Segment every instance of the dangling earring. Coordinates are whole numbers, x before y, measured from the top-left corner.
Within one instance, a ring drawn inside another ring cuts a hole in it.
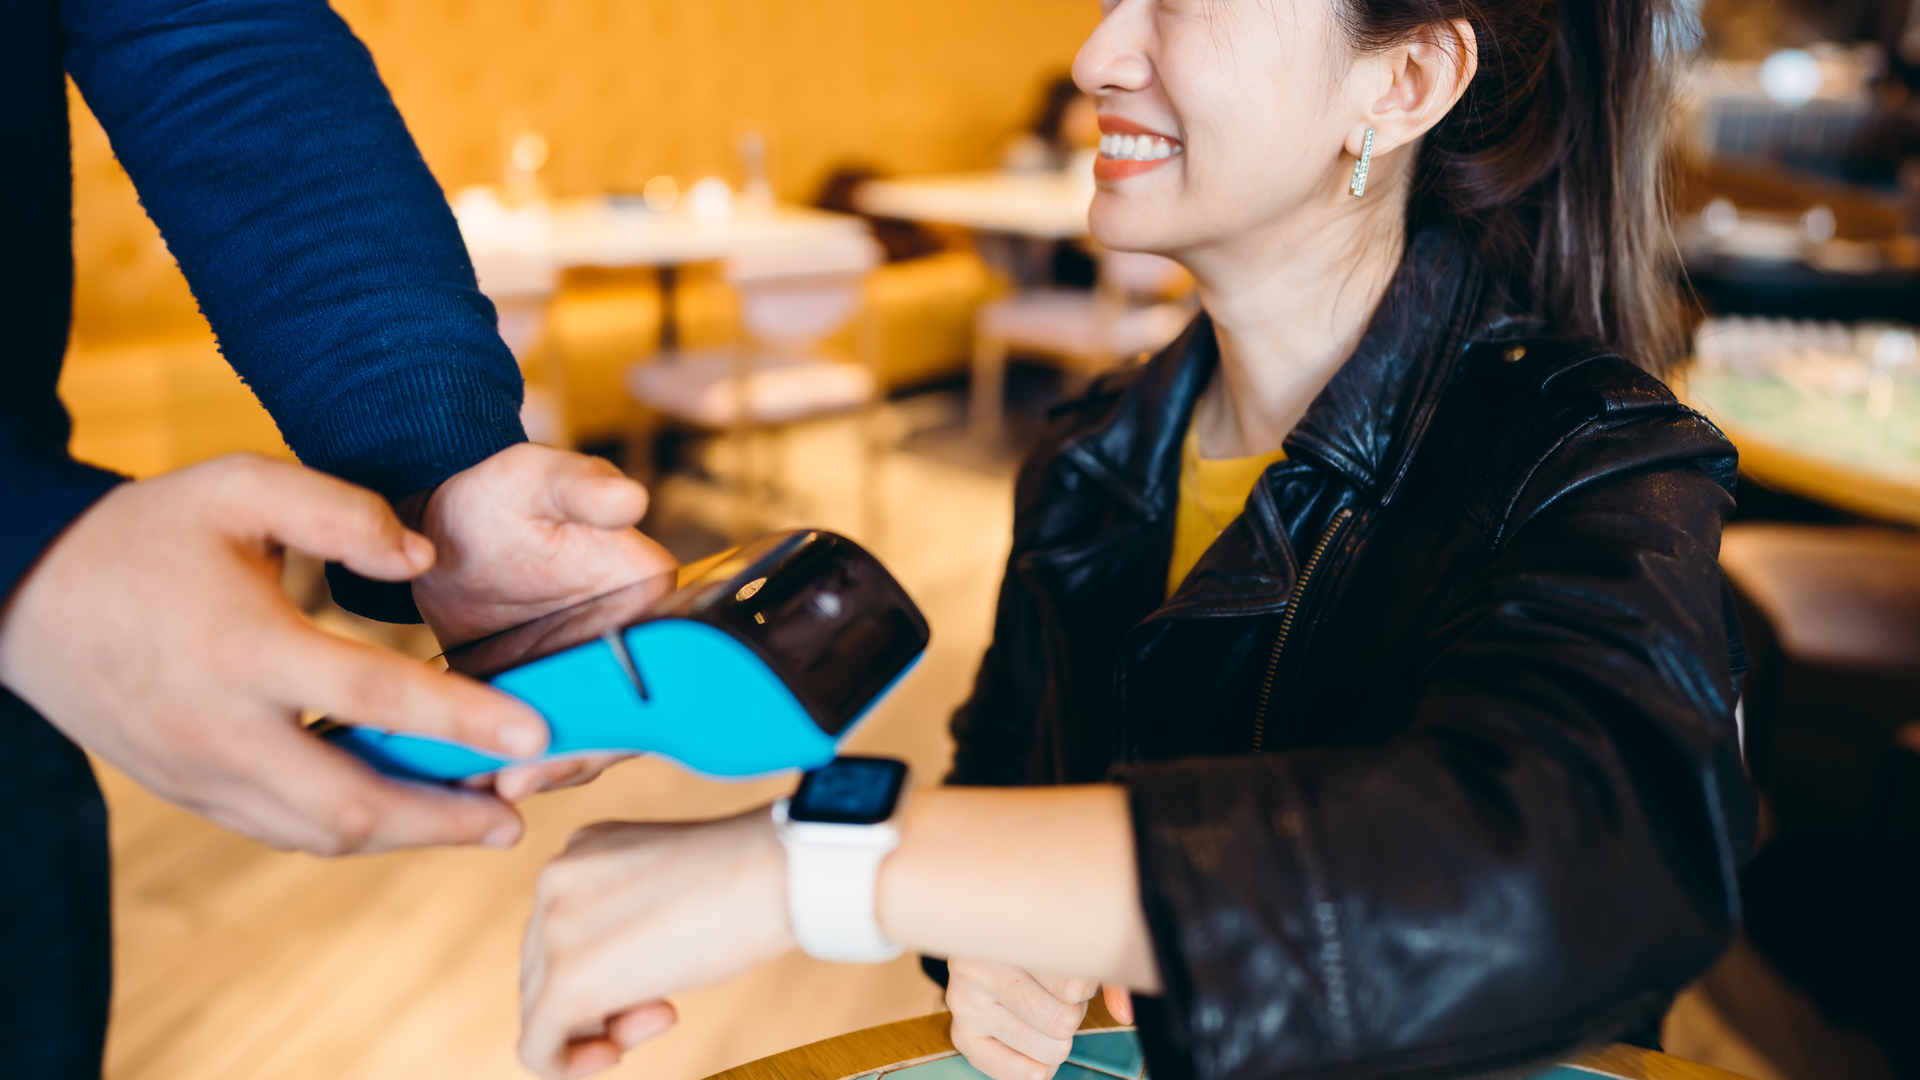
[[[1365,133],[1362,151],[1354,168],[1350,185],[1350,194],[1358,198],[1364,194],[1369,171],[1375,133],[1375,129],[1368,127]]]

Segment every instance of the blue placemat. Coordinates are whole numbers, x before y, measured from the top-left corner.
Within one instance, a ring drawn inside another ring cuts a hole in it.
[[[1094,1072],[1097,1078],[1100,1073],[1127,1080],[1140,1080],[1144,1075],[1144,1056],[1138,1039],[1133,1032],[1109,1032],[1075,1036],[1068,1062]]]
[[[1146,1080],[1143,1055],[1137,1037],[1130,1031],[1088,1033],[1076,1036],[1067,1063],[1062,1065],[1054,1080]],[[968,1064],[964,1058],[957,1055],[886,1072],[886,1080],[987,1080],[985,1075]],[[1528,1076],[1528,1080],[1592,1080],[1605,1074],[1562,1066],[1554,1066]],[[874,1073],[857,1080],[874,1080],[882,1074]]]

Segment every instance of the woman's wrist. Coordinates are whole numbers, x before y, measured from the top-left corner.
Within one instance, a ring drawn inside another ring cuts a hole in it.
[[[908,801],[900,821],[901,844],[881,866],[875,908],[883,931],[894,940],[931,955],[987,958],[1032,969],[1066,972],[1155,992],[1160,980],[1139,900],[1137,869],[1127,791],[1115,784],[1021,789],[924,788]]]
[[[743,887],[741,896],[753,898],[749,922],[756,939],[763,943],[763,950],[773,956],[797,948],[789,916],[787,884],[788,858],[768,808],[761,808],[740,816],[731,822],[742,830],[739,870]]]

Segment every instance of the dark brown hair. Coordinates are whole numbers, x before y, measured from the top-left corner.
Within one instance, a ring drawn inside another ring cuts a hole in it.
[[[1473,240],[1490,271],[1505,282],[1518,305],[1564,332],[1596,337],[1650,370],[1661,372],[1684,353],[1683,315],[1669,214],[1668,125],[1672,111],[1676,54],[1690,38],[1690,27],[1665,0],[1333,0],[1354,45],[1365,52],[1386,48],[1465,19],[1477,37],[1478,70],[1463,98],[1426,137],[1414,168],[1409,226],[1450,219]]]

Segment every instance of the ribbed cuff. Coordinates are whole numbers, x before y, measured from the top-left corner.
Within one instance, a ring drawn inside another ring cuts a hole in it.
[[[519,418],[520,388],[517,382],[508,385],[488,368],[468,363],[411,364],[354,387],[304,429],[295,451],[305,463],[379,492],[396,505],[505,449],[527,440]],[[379,582],[360,577],[338,564],[330,564],[325,571],[334,601],[345,610],[381,622],[415,624],[422,622],[408,583]]]
[[[343,609],[374,621],[410,625],[425,622],[412,596],[410,582],[383,582],[361,577],[339,563],[328,563],[324,570],[333,601]],[[437,488],[437,484],[413,493],[393,503],[395,511],[406,528],[419,531],[427,502]]]
[[[424,622],[412,595],[410,582],[383,582],[361,577],[339,563],[327,563],[325,574],[334,603],[348,612],[377,622],[412,625]]]
[[[76,518],[126,477],[64,457],[42,457],[20,454],[11,447],[0,447],[0,532],[0,602],[6,598],[44,552]]]
[[[398,367],[340,393],[289,437],[296,454],[308,465],[372,489],[394,501],[433,486],[507,448],[527,440],[519,415],[522,391],[516,377],[510,384],[489,368],[460,362],[421,362]]]

